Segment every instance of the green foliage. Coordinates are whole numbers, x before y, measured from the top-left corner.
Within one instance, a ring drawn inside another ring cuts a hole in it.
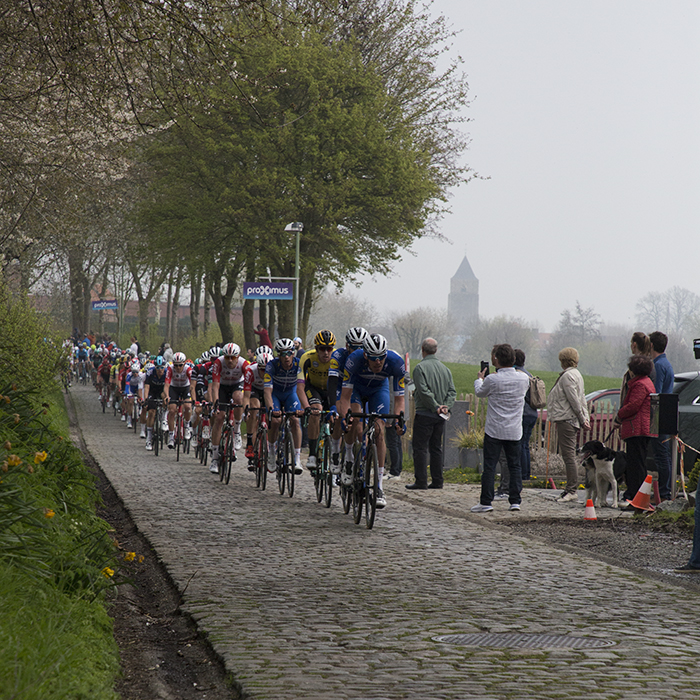
[[[690,473],[686,477],[686,488],[689,492],[693,492],[697,489],[698,481],[700,477],[700,458],[694,464],[694,466]]]
[[[10,377],[17,386],[27,389],[41,386],[44,390],[55,385],[55,379],[61,363],[62,354],[60,342],[53,338],[49,320],[34,309],[25,296],[14,298],[4,283],[0,280],[0,366],[2,375],[6,380]]]
[[[458,430],[456,435],[451,439],[458,449],[478,449],[483,448],[484,436],[484,431],[482,427],[481,429],[465,430]]]
[[[97,698],[108,700],[118,698],[113,690],[114,679],[119,671],[118,654],[112,634],[111,621],[100,601],[71,597],[52,585],[50,581],[37,581],[5,561],[0,561],[0,648],[3,652],[0,668],[0,700],[63,700],[67,698],[90,700]]]
[[[466,467],[459,467],[444,471],[444,480],[446,483],[465,484],[476,484],[481,482],[481,475],[478,470]]]

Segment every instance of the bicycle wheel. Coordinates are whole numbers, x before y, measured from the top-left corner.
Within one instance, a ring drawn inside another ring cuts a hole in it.
[[[224,479],[225,484],[229,484],[231,474],[232,464],[235,460],[234,439],[233,431],[229,431],[226,446],[226,465]]]
[[[276,456],[276,479],[277,477],[280,495],[284,494],[286,483],[286,465],[284,459],[284,440],[279,437],[278,438],[278,446]]]
[[[227,451],[226,447],[230,436],[230,430],[226,425],[223,430],[219,448],[219,473],[220,481],[223,482],[225,478]]]
[[[320,452],[320,462],[322,478],[325,480],[325,497],[324,504],[327,509],[331,506],[333,490],[333,475],[330,470],[330,450],[329,437],[325,437]]]
[[[260,484],[261,490],[265,490],[266,486],[268,470],[267,464],[268,460],[268,447],[267,443],[266,432],[262,431],[259,435],[260,446],[258,453],[258,470],[260,474]]]
[[[376,502],[379,489],[379,481],[378,462],[376,445],[371,444],[368,449],[366,456],[364,469],[365,485],[365,517],[367,529],[372,529],[374,523],[376,511]]]
[[[320,457],[314,474],[314,484],[317,501],[319,503],[324,499],[325,491],[325,476],[322,471]],[[321,453],[321,444],[319,441],[319,447],[316,452]]]
[[[364,495],[364,485],[362,473],[361,452],[359,452],[353,464],[352,498],[353,517],[355,524],[359,524],[362,514]]]
[[[293,440],[291,430],[287,430],[285,438],[284,451],[285,454],[287,485],[288,496],[291,498],[294,494],[295,478],[295,466],[296,468],[295,454]]]
[[[178,413],[175,425],[175,436],[176,458],[179,463],[180,450],[182,438],[182,415]]]

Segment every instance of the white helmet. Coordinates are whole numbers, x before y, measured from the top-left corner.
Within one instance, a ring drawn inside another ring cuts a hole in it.
[[[214,346],[209,350],[210,355],[210,359],[214,360],[222,355],[221,348]]]
[[[135,371],[140,371],[141,367],[140,361],[136,359],[132,362],[131,367],[132,372]]]
[[[200,359],[201,363],[205,363],[209,361],[210,357],[210,353],[207,349],[201,354]]]
[[[369,358],[374,359],[383,358],[387,352],[387,341],[384,336],[377,334],[368,334],[363,343],[363,347],[366,354]]]
[[[224,346],[222,352],[223,356],[229,356],[238,357],[240,354],[240,346],[235,343],[229,343]]]
[[[178,352],[173,355],[173,364],[184,364],[186,360],[187,359],[185,354],[181,352]]]
[[[259,367],[263,367],[273,360],[273,356],[272,349],[267,346],[262,346],[257,349],[255,357],[257,363]]]
[[[362,347],[364,341],[368,334],[367,330],[361,327],[353,327],[348,330],[346,334],[346,344],[350,346],[354,346],[356,348]]]
[[[295,346],[293,340],[289,338],[279,338],[275,344],[275,351],[279,354],[286,351],[295,351]]]

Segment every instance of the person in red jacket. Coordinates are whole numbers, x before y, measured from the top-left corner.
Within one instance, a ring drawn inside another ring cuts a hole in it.
[[[630,377],[624,398],[615,420],[615,427],[620,429],[620,436],[626,443],[627,461],[626,490],[622,500],[632,500],[646,477],[646,458],[650,435],[650,395],[656,391],[650,377],[654,365],[646,355],[634,355],[629,359],[628,366]]]

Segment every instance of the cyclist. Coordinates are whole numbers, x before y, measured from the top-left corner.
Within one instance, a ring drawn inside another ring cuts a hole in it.
[[[405,363],[399,354],[388,349],[386,338],[378,334],[368,334],[363,343],[363,348],[355,351],[347,358],[339,407],[341,415],[345,416],[349,407],[354,412],[360,412],[366,402],[370,413],[390,413],[391,403],[389,384],[389,377],[393,377],[394,399],[394,413],[398,414],[404,410],[404,387]],[[379,487],[376,504],[378,508],[385,508],[386,502],[382,488],[383,472],[386,450],[383,420],[377,420],[376,440],[379,478]],[[361,424],[350,419],[350,429],[346,435],[346,454],[351,454],[353,441],[359,437]],[[343,484],[348,485],[352,484],[352,460],[346,460],[342,478]],[[398,432],[403,430],[397,423],[396,428]]]
[[[212,400],[215,404],[218,400],[222,405],[221,410],[218,410],[214,417],[212,429],[212,461],[210,467],[211,473],[218,473],[218,456],[222,430],[227,410],[222,406],[233,400],[235,404],[240,404],[240,408],[234,408],[234,450],[242,448],[242,440],[240,430],[243,412],[243,378],[245,370],[250,363],[240,356],[240,347],[235,343],[227,343],[222,350],[222,356],[217,357],[212,366]]]
[[[347,358],[351,353],[360,348],[368,334],[365,328],[359,327],[353,327],[348,330],[345,337],[346,341],[345,347],[336,349],[332,354],[328,374],[328,384],[327,388],[328,394],[335,402],[336,408],[340,400],[344,370]],[[341,421],[336,421],[333,428],[331,444],[332,461],[331,472],[337,475],[341,473],[341,466],[339,462],[342,431]]]
[[[168,408],[168,428],[169,432],[168,445],[170,449],[175,449],[175,419],[177,411],[176,401],[185,401],[183,408],[184,436],[185,441],[191,439],[191,431],[190,422],[192,406],[191,397],[191,380],[192,368],[191,363],[187,363],[187,359],[184,353],[176,352],[173,356],[173,364],[166,369],[165,392],[166,401],[170,402]]]
[[[155,357],[153,369],[147,370],[143,388],[144,406],[147,411],[147,421],[146,450],[153,450],[153,428],[156,412],[156,400],[164,398],[166,374],[166,363],[162,356]]]
[[[79,347],[77,354],[78,365],[78,373],[80,378],[82,379],[87,376],[88,369],[89,352],[87,342],[83,342]]]
[[[199,358],[195,361],[191,377],[191,393],[195,397],[194,418],[192,425],[193,430],[196,430],[200,420],[202,409],[201,402],[209,400],[210,396],[209,387],[209,374],[211,365],[210,354],[206,349]]]
[[[101,401],[104,394],[106,404],[109,402],[110,390],[110,377],[112,366],[109,355],[105,353],[101,362],[97,370],[97,386],[100,393],[100,399]]]
[[[316,452],[320,427],[320,410],[329,410],[330,406],[335,404],[335,394],[330,400],[327,389],[330,362],[336,341],[334,334],[329,330],[320,330],[314,338],[314,349],[306,351],[300,359],[297,383],[297,392],[303,409],[310,409],[308,424],[308,436],[309,456],[306,466],[310,471],[316,468]]]
[[[138,360],[134,358],[128,371],[125,376],[125,394],[126,402],[125,402],[127,429],[133,428],[132,419],[133,407],[135,400],[140,399],[142,386],[140,372],[141,367]]]
[[[253,439],[258,427],[258,411],[247,412],[248,407],[257,408],[264,404],[264,378],[266,365],[274,358],[272,350],[269,346],[261,346],[256,349],[255,356],[255,364],[251,363],[245,370],[244,379],[244,389],[243,398],[244,410],[247,414],[246,423],[247,431],[246,458],[250,459],[254,458]],[[255,467],[249,467],[250,471]]]
[[[296,355],[294,343],[290,338],[279,338],[274,346],[279,356],[269,362],[265,369],[264,393],[265,405],[272,412],[268,434],[268,448],[270,467],[274,466],[276,449],[276,442],[281,420],[281,410],[297,412],[297,416],[291,418],[291,427],[295,451],[295,474],[301,474],[303,470],[301,466],[301,425],[297,417],[303,413],[296,389],[299,367],[299,361]]]

